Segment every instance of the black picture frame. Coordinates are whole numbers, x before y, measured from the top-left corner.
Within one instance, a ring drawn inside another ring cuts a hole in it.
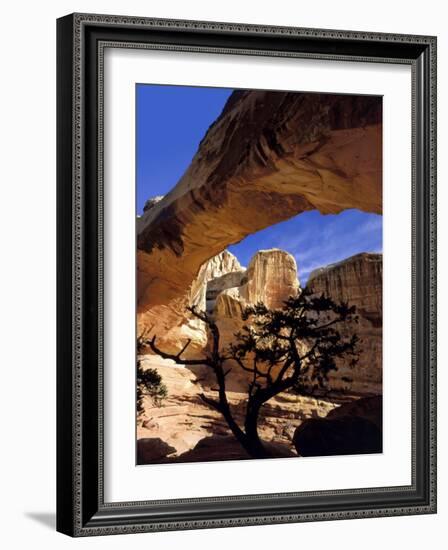
[[[436,37],[189,21],[167,20],[105,15],[73,14],[57,20],[57,271],[58,315],[57,386],[57,530],[70,536],[80,536],[292,522],[436,513]],[[102,472],[103,457],[102,432],[103,378],[102,347],[103,216],[102,205],[102,49],[110,42],[122,47],[154,46],[181,50],[278,56],[388,63],[404,63],[412,66],[412,102],[413,152],[412,156],[413,218],[412,287],[413,291],[412,416],[412,485],[406,486],[328,491],[157,501],[134,502],[104,503]]]

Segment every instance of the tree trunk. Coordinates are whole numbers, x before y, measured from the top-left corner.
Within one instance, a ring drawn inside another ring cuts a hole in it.
[[[269,458],[271,455],[264,446],[258,434],[258,420],[260,409],[263,404],[256,401],[249,401],[246,414],[245,427],[245,433],[247,440],[247,452],[254,458]]]

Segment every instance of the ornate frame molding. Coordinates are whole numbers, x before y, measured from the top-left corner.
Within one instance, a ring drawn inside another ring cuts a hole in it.
[[[58,20],[58,428],[58,530],[73,536],[84,536],[180,529],[188,529],[432,513],[436,511],[436,37],[298,28],[86,14],[74,14]],[[413,387],[413,481],[411,486],[350,490],[137,502],[105,503],[103,493],[102,397],[103,377],[102,352],[103,302],[103,170],[103,56],[105,47],[162,49],[167,50],[295,57],[352,61],[411,64],[412,68],[413,138],[412,150],[413,220],[413,350],[412,365]],[[278,504],[286,501],[279,512],[269,513],[269,501]],[[94,320],[86,320],[86,305],[97,312]],[[87,413],[97,415],[94,427],[84,421]],[[204,512],[203,504],[215,509],[211,517]],[[382,506],[376,498],[380,494],[389,495]],[[166,509],[165,517],[153,512],[157,507]],[[96,128],[92,123],[92,112],[98,116]],[[237,43],[236,37],[240,37],[249,48]],[[296,499],[296,511],[290,501]]]

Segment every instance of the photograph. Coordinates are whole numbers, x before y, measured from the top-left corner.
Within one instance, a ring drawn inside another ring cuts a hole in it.
[[[383,370],[382,366],[383,288],[383,96],[290,91],[166,85],[141,82],[135,85],[136,285],[136,465],[144,465],[234,460],[315,457],[383,453]]]
[[[437,368],[437,360],[447,356],[448,264],[448,217],[442,210],[448,199],[448,167],[442,153],[448,149],[448,109],[442,100],[448,92],[448,36],[444,4],[433,0],[415,6],[380,0],[360,8],[360,1],[274,2],[135,1],[29,2],[5,3],[2,33],[2,128],[5,134],[2,162],[2,347],[2,548],[34,550],[143,550],[275,550],[281,545],[332,550],[386,550],[397,540],[404,550],[438,550],[448,531],[448,478],[443,467],[447,456],[448,368]]]

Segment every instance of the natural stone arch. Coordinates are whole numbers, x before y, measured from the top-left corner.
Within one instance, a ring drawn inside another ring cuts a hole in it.
[[[316,209],[323,213],[338,213],[345,209],[356,208],[367,212],[382,213],[382,102],[380,97],[303,93],[255,91],[237,91],[232,94],[220,116],[209,129],[189,167],[173,190],[149,208],[138,221],[138,308],[140,313],[149,313],[152,308],[183,299],[188,293],[202,265],[229,245],[238,242],[248,235],[305,211]]]

